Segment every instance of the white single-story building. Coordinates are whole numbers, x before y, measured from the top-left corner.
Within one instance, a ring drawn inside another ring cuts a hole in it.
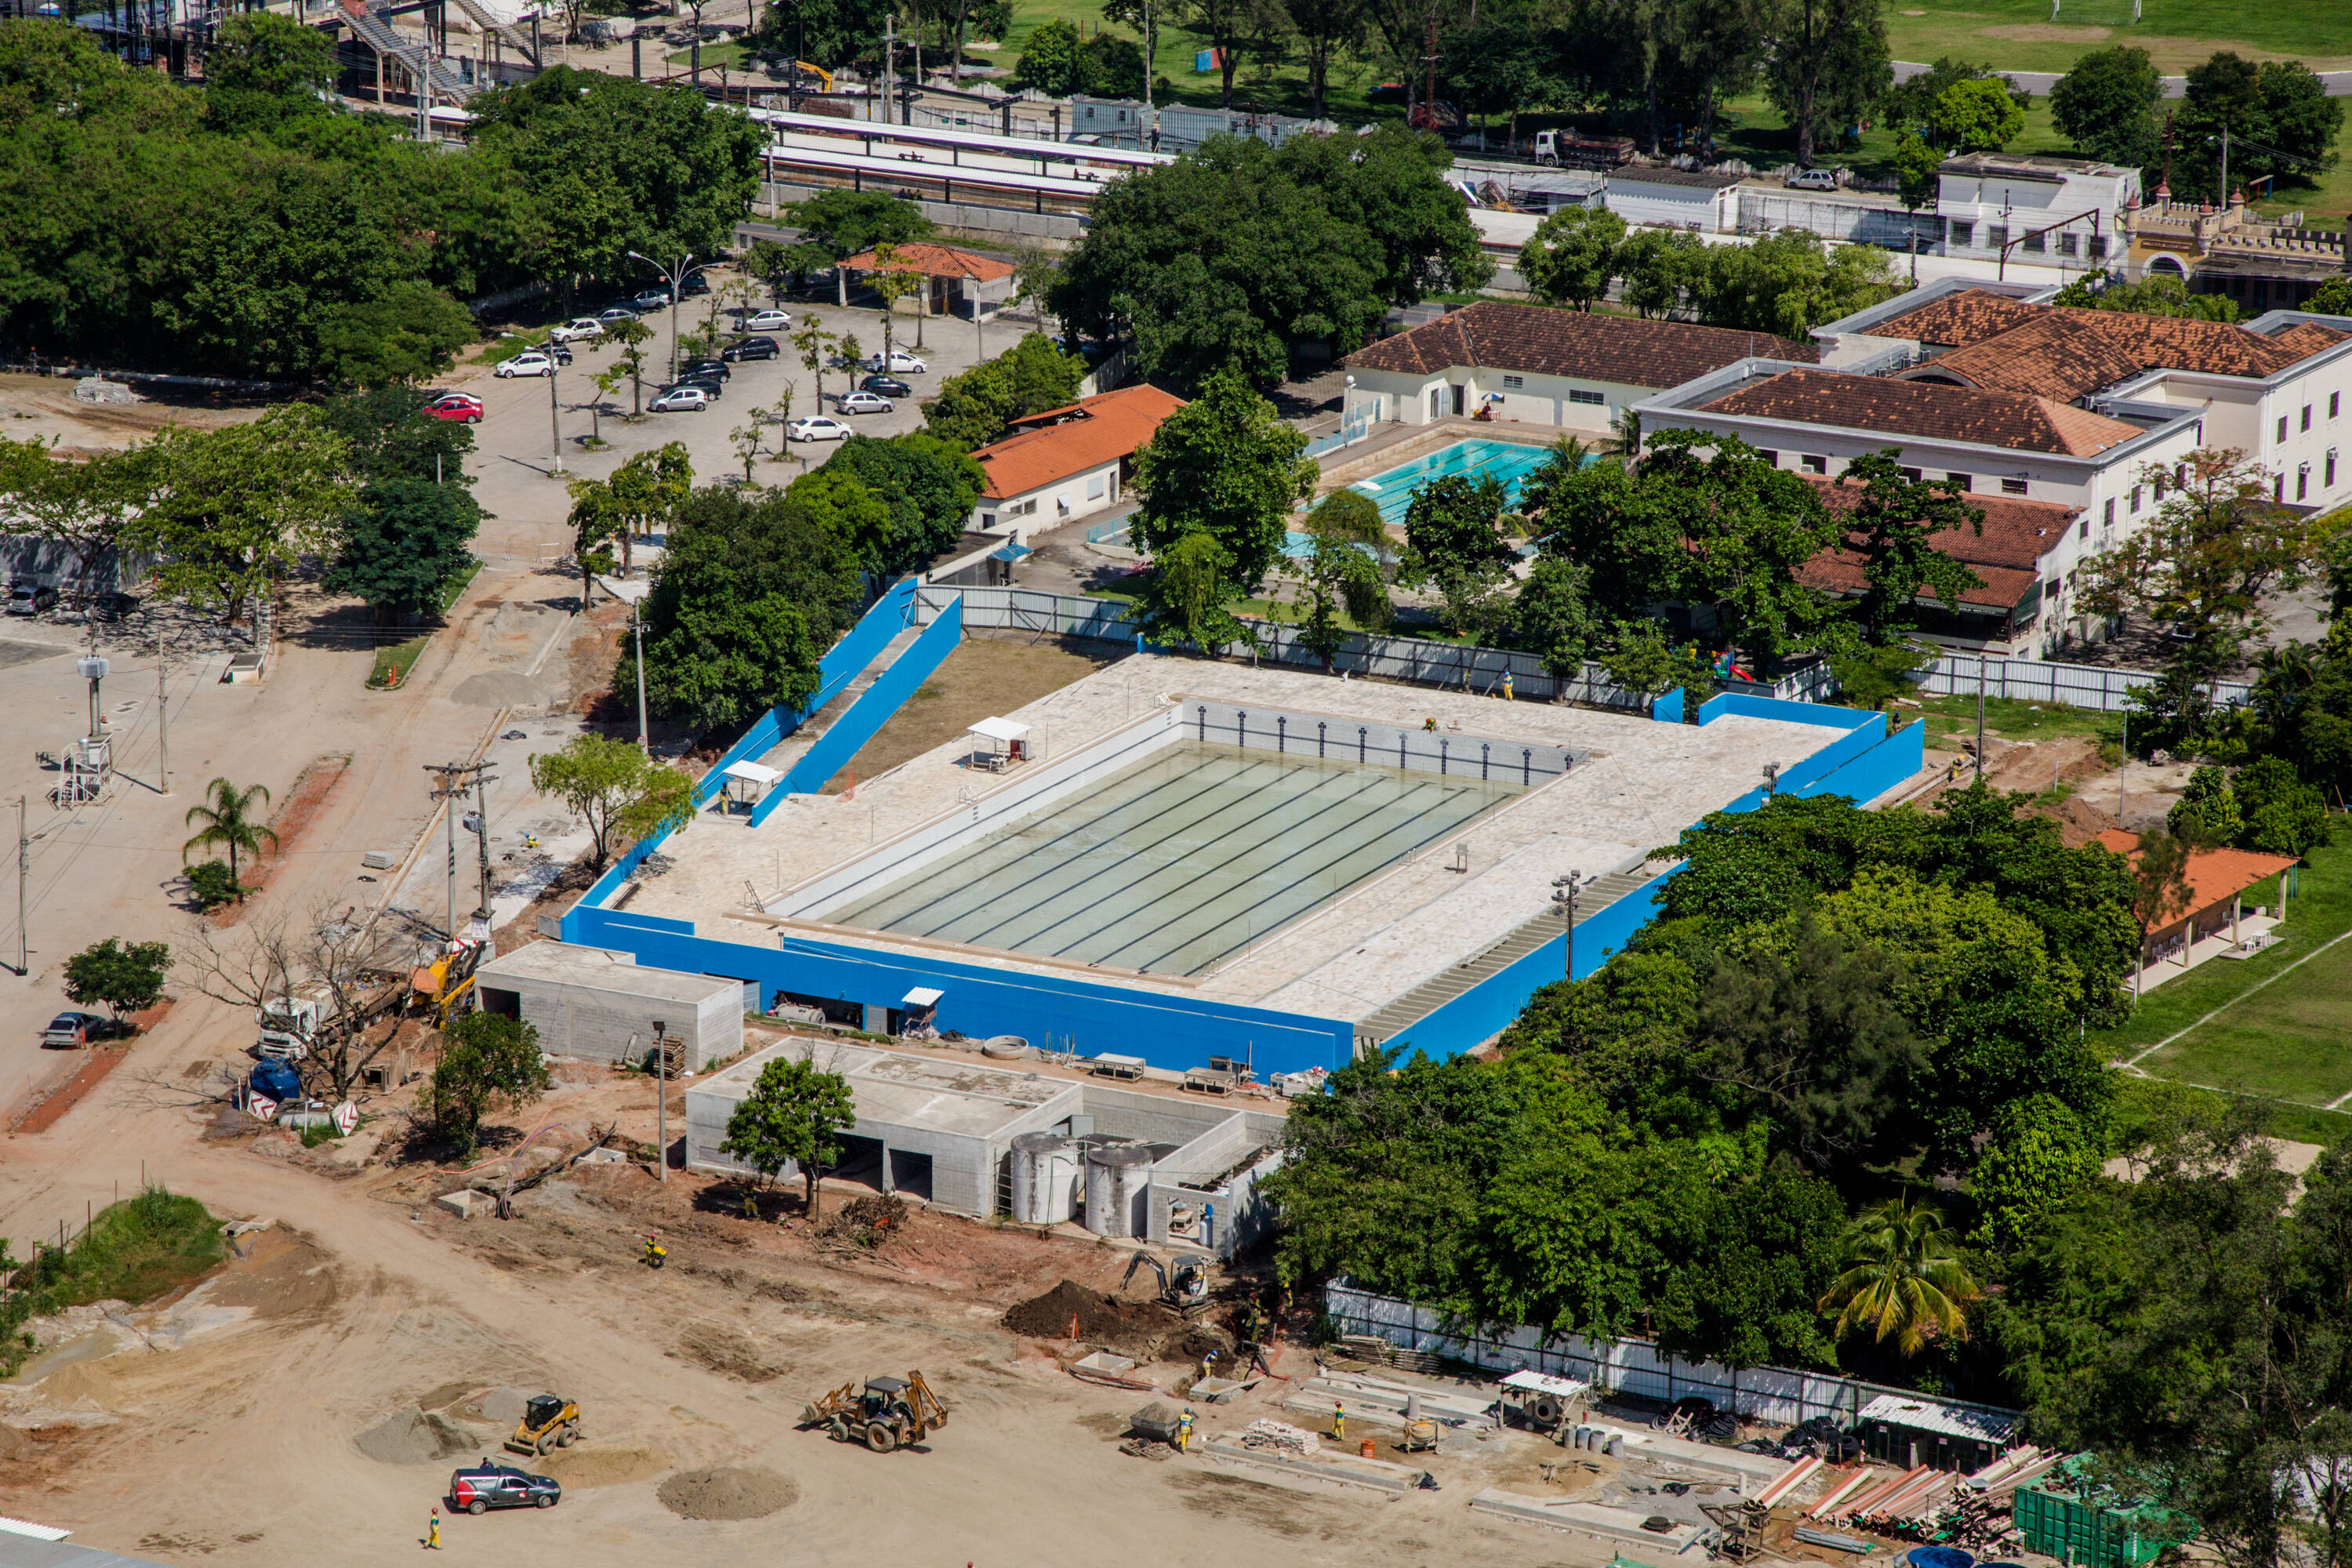
[[[1117,505],[1132,479],[1134,453],[1149,442],[1163,419],[1185,405],[1183,400],[1148,384],[1139,384],[1012,422],[1016,432],[971,452],[989,476],[974,512],[974,524],[982,531],[1010,532],[1020,538]]]
[[[1626,168],[1610,172],[1601,203],[1633,226],[1663,226],[1707,233],[1737,232],[1739,176],[1666,168]]]
[[[1445,416],[1476,416],[1597,435],[1608,435],[1622,410],[1658,393],[1755,355],[1806,363],[1817,355],[1812,345],[1760,333],[1496,301],[1477,301],[1359,351],[1342,362],[1351,377],[1347,419],[1423,424]]]
[[[534,1027],[543,1054],[612,1062],[640,1060],[650,1054],[657,1030],[665,1040],[683,1041],[683,1069],[693,1073],[742,1050],[744,1011],[758,1005],[742,980],[641,966],[628,952],[541,940],[485,963],[475,973],[477,995],[483,1011],[517,1019]]]

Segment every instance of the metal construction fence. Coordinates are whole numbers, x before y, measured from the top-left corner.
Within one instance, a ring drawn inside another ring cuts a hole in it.
[[[1753,1422],[1796,1424],[1821,1415],[1852,1426],[1864,1407],[1883,1394],[1918,1399],[1916,1391],[1887,1387],[1828,1373],[1770,1367],[1728,1368],[1718,1363],[1679,1360],[1645,1341],[1566,1336],[1551,1338],[1534,1327],[1470,1329],[1428,1309],[1339,1283],[1325,1287],[1325,1310],[1342,1333],[1373,1335],[1402,1349],[1428,1352],[1497,1372],[1528,1369],[1590,1382],[1598,1392],[1668,1403],[1691,1395],[1707,1398]],[[2017,1411],[1938,1397],[1937,1405],[2015,1420]]]
[[[1511,696],[1535,701],[1564,700],[1633,712],[1646,711],[1649,702],[1641,693],[1613,684],[1601,666],[1588,661],[1575,678],[1556,678],[1538,657],[1524,652],[1406,637],[1350,635],[1330,660],[1333,672],[1500,696],[1509,677]],[[965,626],[1125,641],[1137,640],[1142,630],[1138,614],[1126,603],[1020,588],[924,586],[916,590],[915,618],[923,625],[961,594]],[[1235,657],[1295,668],[1320,670],[1325,663],[1295,626],[1249,619],[1261,643],[1255,655],[1243,648]],[[1769,683],[1737,680],[1718,681],[1721,689],[1808,702],[1836,688],[1825,667],[1817,664]]]
[[[1919,690],[1927,694],[1975,696],[1980,686],[1988,698],[2040,701],[2110,712],[2126,710],[2130,690],[2155,683],[2161,678],[2154,672],[2022,658],[1948,654],[1913,676]],[[2249,699],[2252,688],[2241,682],[2213,682],[2210,694],[2220,707],[2240,706]]]

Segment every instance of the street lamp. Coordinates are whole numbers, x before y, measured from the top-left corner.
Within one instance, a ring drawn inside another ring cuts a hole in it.
[[[557,385],[557,379],[560,364],[551,344],[548,358],[546,378],[550,392],[551,450],[552,454],[551,475],[561,479],[564,473],[560,420],[560,403]]]
[[[639,252],[629,250],[626,255],[646,263],[669,282],[672,342],[670,351],[670,380],[675,383],[677,373],[677,347],[678,343],[677,310],[684,275],[690,270],[699,270],[691,262],[690,254],[682,254],[675,266],[667,268]]]
[[[1565,947],[1564,979],[1574,981],[1573,935],[1579,900],[1585,884],[1579,871],[1571,870],[1564,876],[1554,879],[1550,902],[1565,921]]]
[[[642,603],[651,591],[649,584],[638,581],[608,585],[609,590],[630,604],[636,669],[636,698],[641,752],[650,757],[643,647]]]

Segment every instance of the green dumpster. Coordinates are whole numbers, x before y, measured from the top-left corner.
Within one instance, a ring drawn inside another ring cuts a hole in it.
[[[2053,1469],[2034,1485],[2021,1488],[2015,1492],[2012,1516],[2029,1551],[2058,1559],[2074,1568],[2144,1568],[2165,1550],[2195,1535],[2194,1521],[2145,1500],[2123,1497],[2089,1479],[2087,1460],[2078,1457]]]

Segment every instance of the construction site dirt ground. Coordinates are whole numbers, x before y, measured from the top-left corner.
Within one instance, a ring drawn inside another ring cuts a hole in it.
[[[45,1138],[11,1141],[5,1180],[21,1192],[128,1188],[142,1174],[204,1199],[219,1215],[272,1221],[195,1289],[44,1352],[0,1395],[0,1490],[9,1513],[74,1531],[73,1540],[177,1564],[375,1562],[418,1546],[454,1466],[500,1454],[499,1399],[549,1389],[581,1404],[583,1442],[534,1465],[566,1481],[560,1508],[444,1520],[441,1542],[451,1558],[505,1564],[786,1562],[1061,1563],[1108,1550],[1219,1563],[1428,1563],[1471,1558],[1603,1563],[1601,1543],[1470,1514],[1469,1497],[1559,1450],[1523,1434],[1434,1464],[1441,1487],[1393,1498],[1190,1457],[1153,1462],[1119,1452],[1127,1417],[1152,1396],[1080,1382],[1063,1368],[1083,1347],[1010,1332],[1005,1312],[1065,1281],[1116,1291],[1129,1248],[915,1211],[872,1255],[811,1233],[793,1185],[743,1218],[737,1188],[631,1163],[583,1165],[517,1196],[514,1219],[458,1219],[431,1200],[460,1184],[450,1170],[402,1160],[405,1120],[384,1113],[347,1142],[309,1151],[282,1131],[244,1132],[210,1096],[196,1006],[168,1019],[139,1059]],[[796,1427],[803,1405],[842,1383],[921,1369],[954,1413],[917,1451],[878,1455]],[[650,1082],[568,1063],[551,1095],[494,1134],[493,1151],[549,1120],[541,1146],[580,1148],[591,1125],[641,1148],[657,1131]],[[1273,1380],[1232,1406],[1199,1406],[1204,1434],[1228,1433],[1279,1408],[1291,1382]],[[761,1519],[683,1518],[662,1500],[667,1491],[715,1514],[789,1500]],[[1276,1371],[1303,1382],[1311,1353],[1295,1342],[1279,1352]],[[639,1261],[649,1228],[670,1249],[665,1270]],[[1164,1363],[1141,1369],[1170,1387],[1187,1368]],[[824,1205],[835,1211],[858,1189],[836,1184]],[[1145,1299],[1148,1271],[1123,1296]]]

